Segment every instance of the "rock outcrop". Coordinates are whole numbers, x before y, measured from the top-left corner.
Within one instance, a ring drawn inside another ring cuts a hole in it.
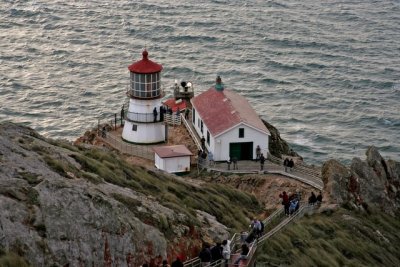
[[[370,147],[366,152],[367,157],[365,161],[355,157],[348,168],[335,160],[330,160],[325,163],[322,168],[322,175],[324,183],[324,191],[327,195],[327,202],[341,204],[346,204],[355,208],[366,209],[369,207],[376,207],[390,214],[394,214],[400,206],[400,195],[399,191],[400,187],[399,179],[400,175],[400,163],[392,160],[386,161],[379,153],[375,147]]]
[[[0,130],[0,251],[15,253],[24,258],[34,266],[139,266],[146,261],[154,265],[162,259],[171,259],[177,255],[189,256],[191,250],[200,247],[202,239],[210,232],[224,238],[228,237],[228,229],[203,210],[201,214],[209,217],[203,232],[202,225],[191,212],[173,203],[177,197],[173,193],[183,197],[187,193],[179,188],[187,188],[191,191],[191,185],[162,174],[149,171],[139,167],[121,167],[112,163],[120,160],[111,154],[79,148],[67,143],[50,140],[44,138],[31,129],[8,123],[2,123]],[[160,186],[153,182],[144,183],[139,179],[151,179],[169,184],[170,194],[165,188],[163,197],[171,199],[162,203],[156,196],[161,194]],[[157,192],[152,196],[151,191]]]
[[[302,157],[298,154],[294,150],[290,148],[289,144],[283,139],[281,137],[278,129],[271,124],[264,120],[262,120],[264,124],[270,132],[271,136],[270,135],[269,146],[269,152],[276,157],[281,158],[283,154],[284,155],[288,155],[302,159]]]

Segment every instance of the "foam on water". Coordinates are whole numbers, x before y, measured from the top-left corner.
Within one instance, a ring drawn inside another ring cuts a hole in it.
[[[336,0],[321,1],[253,1],[231,0],[207,1],[203,0],[121,1],[42,1],[25,2],[3,1],[0,6],[0,119],[26,123],[49,137],[74,139],[90,127],[96,125],[98,117],[117,112],[125,101],[125,92],[129,77],[127,67],[132,61],[140,59],[142,49],[147,46],[151,58],[164,65],[163,83],[166,90],[176,78],[192,80],[197,91],[203,91],[213,85],[216,75],[221,75],[226,86],[246,96],[259,114],[278,128],[283,136],[309,161],[316,163],[332,158],[348,161],[354,156],[362,156],[367,145],[376,145],[385,157],[400,158],[400,103],[400,3],[396,0],[389,1],[359,0],[348,2]]]

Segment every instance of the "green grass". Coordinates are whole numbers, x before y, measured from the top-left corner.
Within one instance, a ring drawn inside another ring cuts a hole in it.
[[[30,265],[22,258],[16,254],[11,252],[10,253],[6,253],[2,255],[0,255],[0,267],[29,267]]]
[[[398,249],[398,244],[400,244],[400,224],[399,217],[395,218],[379,212],[371,214],[360,214],[342,209],[329,215],[321,214],[305,217],[293,224],[291,224],[267,241],[259,251],[258,258],[258,262],[273,266],[285,265],[292,266],[400,266],[400,253]],[[382,235],[378,234],[378,230]]]

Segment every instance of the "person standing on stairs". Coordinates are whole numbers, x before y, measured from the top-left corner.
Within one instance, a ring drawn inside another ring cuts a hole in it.
[[[259,159],[260,159],[260,169],[261,171],[264,170],[265,157],[264,156],[262,152],[261,155]]]

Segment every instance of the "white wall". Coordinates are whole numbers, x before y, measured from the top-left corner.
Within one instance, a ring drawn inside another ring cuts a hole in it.
[[[173,173],[184,172],[190,171],[190,156],[177,157],[169,158],[160,158],[156,153],[155,156],[155,166],[159,169],[163,170],[169,173]]]
[[[243,124],[240,124],[233,128],[229,131],[217,137],[216,139],[214,151],[214,157],[216,161],[229,160],[229,153],[230,143],[253,142],[253,160],[256,156],[255,148],[259,145],[266,158],[268,151],[269,136]],[[239,128],[244,128],[244,138],[239,138]]]
[[[257,158],[255,150],[258,144],[259,145],[265,157],[267,157],[269,140],[269,136],[254,129],[242,123],[236,126],[229,131],[215,138],[210,134],[210,145],[206,144],[207,150],[212,152],[214,157],[214,161],[224,161],[229,159],[229,151],[230,143],[253,142],[253,159]],[[195,115],[196,122],[194,127],[201,139],[204,134],[205,139],[207,139],[207,135],[208,127],[203,123],[203,133],[201,133],[201,128],[198,124],[198,119],[202,120],[196,109]],[[239,138],[239,128],[245,128],[244,138]]]
[[[148,123],[132,122],[125,120],[122,134],[122,138],[127,141],[135,143],[141,143],[146,144],[157,143],[165,141],[165,125],[163,122],[151,123],[153,122]],[[152,116],[154,107],[156,107],[158,112],[158,120],[160,115],[159,108],[161,105],[161,99],[142,100],[130,98],[128,111],[138,113],[146,113],[150,114],[150,118]],[[132,128],[133,124],[137,125],[137,131],[133,131]]]

